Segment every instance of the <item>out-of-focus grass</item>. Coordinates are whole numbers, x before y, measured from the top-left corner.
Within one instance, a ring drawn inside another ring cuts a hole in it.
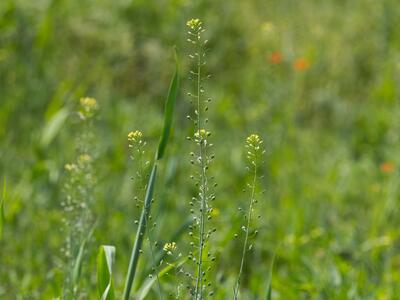
[[[244,270],[243,297],[250,300],[264,288],[272,254],[276,253],[274,270],[272,299],[393,299],[400,294],[399,217],[399,137],[400,7],[396,0],[299,1],[281,0],[261,1],[158,1],[50,1],[0,0],[0,174],[7,176],[8,195],[3,239],[0,243],[0,299],[50,299],[61,287],[59,264],[63,237],[60,230],[63,166],[73,155],[71,120],[67,119],[48,143],[41,142],[50,122],[60,111],[72,108],[74,101],[85,95],[96,97],[100,103],[98,159],[100,172],[96,195],[99,229],[95,231],[96,244],[114,244],[119,252],[114,271],[116,284],[123,282],[123,271],[128,263],[132,227],[138,212],[133,202],[125,136],[131,128],[140,128],[155,147],[161,126],[163,101],[172,67],[169,49],[176,44],[181,57],[183,74],[188,68],[185,52],[185,22],[190,18],[200,16],[207,25],[210,51],[207,68],[214,75],[207,89],[215,101],[210,108],[210,123],[214,137],[216,159],[212,169],[218,182],[216,206],[220,215],[214,219],[219,228],[214,247],[219,251],[217,269],[218,287],[216,299],[230,298],[240,258],[239,243],[232,235],[240,230],[241,220],[236,208],[247,200],[243,193],[245,171],[241,140],[251,132],[261,132],[267,149],[264,183],[267,192],[259,205],[262,218],[258,225],[260,233]],[[185,137],[189,126],[185,116],[190,107],[181,93],[172,147],[168,149],[169,167],[160,169],[160,193],[154,196],[164,198],[158,210],[158,240],[171,236],[188,211],[187,203],[193,190],[188,182],[189,162]],[[95,257],[86,266],[95,272]],[[186,247],[183,240],[178,247]]]

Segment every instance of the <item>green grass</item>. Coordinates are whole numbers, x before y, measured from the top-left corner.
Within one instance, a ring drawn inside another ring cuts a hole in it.
[[[6,221],[0,246],[0,299],[51,299],[59,294],[62,285],[61,248],[63,244],[61,200],[65,195],[59,185],[65,177],[63,166],[74,157],[76,128],[67,115],[81,96],[96,97],[101,108],[97,121],[96,167],[98,180],[94,194],[96,201],[93,213],[99,221],[87,249],[98,249],[99,244],[115,245],[118,255],[113,268],[115,292],[122,291],[132,245],[132,231],[140,215],[133,197],[126,133],[139,128],[147,137],[149,149],[157,149],[163,126],[163,105],[174,65],[171,59],[171,46],[176,45],[181,61],[181,74],[188,74],[189,64],[185,23],[192,17],[201,18],[207,26],[208,54],[206,69],[213,75],[206,87],[210,96],[209,123],[216,157],[209,171],[217,181],[214,224],[218,229],[211,242],[217,258],[213,267],[215,299],[231,299],[240,264],[242,240],[233,238],[244,222],[237,208],[245,206],[249,199],[242,192],[248,179],[243,151],[243,139],[255,131],[262,137],[267,151],[259,187],[265,191],[258,203],[256,228],[259,234],[246,258],[241,285],[242,300],[265,296],[267,276],[275,252],[271,299],[319,299],[390,300],[400,295],[399,216],[399,91],[400,7],[395,0],[255,1],[121,1],[51,1],[0,0],[0,177],[7,177],[7,200],[4,207]],[[190,239],[186,230],[176,237],[172,237],[188,220],[188,203],[196,190],[188,177],[192,170],[186,137],[191,134],[191,125],[185,118],[192,108],[185,95],[189,88],[188,79],[182,77],[171,138],[157,174],[157,186],[152,214],[158,223],[152,234],[159,244],[156,255],[165,243],[175,241],[180,252],[186,253]],[[82,284],[90,300],[98,297],[96,278],[96,254],[89,256],[83,267],[86,274],[92,274]],[[137,282],[132,289],[139,292],[152,267],[150,254],[145,250],[138,264]],[[176,291],[179,276],[170,270],[160,280],[166,293]],[[158,299],[157,286],[153,283],[145,299]],[[273,60],[271,55],[278,52],[282,58]]]

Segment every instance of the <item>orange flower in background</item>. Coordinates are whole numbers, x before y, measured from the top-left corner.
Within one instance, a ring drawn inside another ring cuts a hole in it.
[[[383,173],[392,173],[394,171],[395,167],[393,163],[389,162],[384,162],[380,164],[380,171]]]
[[[308,69],[310,65],[310,62],[305,58],[299,58],[294,62],[293,67],[296,71],[303,71]]]
[[[270,64],[272,64],[276,65],[281,63],[282,61],[282,54],[278,51],[274,51],[276,52],[271,53],[268,60],[269,60]]]

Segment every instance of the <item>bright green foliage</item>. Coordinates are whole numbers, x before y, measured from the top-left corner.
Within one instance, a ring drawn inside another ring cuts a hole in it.
[[[163,157],[170,135],[172,125],[174,109],[175,104],[178,93],[179,80],[179,76],[178,71],[179,70],[177,54],[175,49],[175,71],[172,79],[170,85],[165,104],[164,121],[163,129],[159,143],[158,150],[157,149],[156,159],[159,160]]]
[[[113,277],[113,268],[115,257],[115,246],[102,245],[104,246],[100,246],[97,258],[97,282],[98,292],[101,300],[115,300]]]
[[[164,120],[164,126],[159,143],[152,169],[147,186],[144,202],[133,247],[126,278],[123,296],[123,300],[128,300],[131,292],[133,282],[135,277],[137,265],[139,261],[139,254],[140,254],[146,230],[147,223],[149,218],[154,191],[154,187],[157,171],[157,161],[161,159],[164,153],[169,137],[171,129],[175,103],[178,91],[178,64],[177,57],[175,54],[176,66],[175,71],[171,82],[165,105]]]
[[[258,234],[244,266],[239,300],[265,298],[268,263],[275,252],[272,300],[393,300],[400,296],[400,258],[399,254],[400,200],[400,71],[399,60],[400,38],[400,6],[398,0],[253,0],[249,1],[199,0],[150,1],[146,0],[81,1],[51,0],[0,0],[0,179],[7,177],[7,197],[4,206],[6,221],[0,246],[0,299],[56,299],[62,286],[61,250],[65,236],[59,202],[67,196],[60,184],[65,176],[64,163],[72,161],[76,152],[74,136],[81,131],[74,105],[79,98],[89,95],[99,100],[100,109],[96,122],[96,150],[93,154],[97,178],[94,211],[98,225],[84,255],[84,266],[80,283],[87,299],[99,299],[95,276],[96,255],[85,255],[102,244],[114,244],[118,251],[114,274],[116,296],[121,297],[136,228],[144,198],[133,200],[129,151],[125,138],[130,129],[140,129],[146,136],[148,154],[143,160],[152,161],[162,132],[163,106],[174,66],[170,49],[173,44],[179,49],[181,98],[176,103],[172,139],[158,164],[152,222],[158,222],[153,231],[157,254],[166,242],[174,241],[183,255],[191,251],[189,229],[175,239],[171,236],[188,220],[189,204],[196,191],[186,137],[194,137],[186,115],[193,113],[186,92],[191,92],[188,79],[190,67],[186,20],[199,18],[207,27],[204,38],[209,40],[206,69],[213,76],[205,82],[205,90],[212,99],[208,113],[210,137],[215,157],[209,171],[216,181],[213,223],[217,229],[210,243],[216,257],[211,275],[216,299],[231,299],[241,257],[243,215],[239,213],[238,206],[247,211],[248,194],[242,192],[246,187],[246,158],[242,152],[243,139],[254,131],[263,137],[267,151],[264,164],[260,166],[260,192],[253,221]],[[151,272],[152,264],[145,241],[132,290],[139,291]],[[160,279],[167,298],[179,289],[186,296],[186,287],[175,284],[183,278],[173,270]],[[70,111],[69,119],[42,142],[46,127],[64,107]],[[154,284],[145,299],[160,299]],[[145,171],[148,176],[153,166],[150,162]]]

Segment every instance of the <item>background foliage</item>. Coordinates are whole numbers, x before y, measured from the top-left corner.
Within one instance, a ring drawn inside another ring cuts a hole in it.
[[[265,285],[271,258],[276,252],[272,299],[394,299],[400,295],[399,202],[400,126],[399,88],[400,56],[400,7],[396,0],[333,0],[327,1],[261,0],[241,1],[135,0],[87,0],[77,1],[55,0],[2,0],[0,4],[0,176],[7,178],[4,233],[0,246],[0,299],[49,299],[59,293],[61,281],[62,209],[64,166],[74,155],[74,134],[77,129],[71,114],[79,98],[85,96],[96,97],[100,106],[93,156],[97,157],[97,177],[95,213],[98,223],[84,269],[87,293],[96,296],[95,252],[100,244],[116,245],[115,286],[121,291],[138,214],[130,178],[133,171],[127,148],[126,134],[133,129],[142,129],[152,149],[156,146],[162,123],[163,103],[174,65],[171,47],[177,45],[183,74],[187,74],[188,66],[185,22],[192,17],[202,18],[209,41],[208,70],[213,76],[206,89],[214,100],[210,106],[210,122],[216,158],[211,171],[218,181],[216,206],[219,214],[214,221],[218,230],[213,246],[217,252],[216,277],[218,284],[217,299],[231,298],[240,259],[240,239],[233,239],[243,221],[236,208],[246,203],[246,196],[242,193],[246,180],[243,150],[244,139],[249,133],[258,132],[264,139],[267,152],[263,182],[266,192],[259,200],[259,235],[247,262],[243,282],[243,299],[259,299]],[[161,244],[168,242],[189,213],[188,203],[194,188],[189,178],[190,168],[186,137],[190,131],[190,124],[185,117],[191,107],[185,97],[188,81],[182,77],[181,95],[178,99],[174,133],[158,178],[154,215],[159,223],[155,235]],[[176,241],[181,250],[186,247],[183,236]],[[149,267],[149,260],[141,260],[141,271]]]

